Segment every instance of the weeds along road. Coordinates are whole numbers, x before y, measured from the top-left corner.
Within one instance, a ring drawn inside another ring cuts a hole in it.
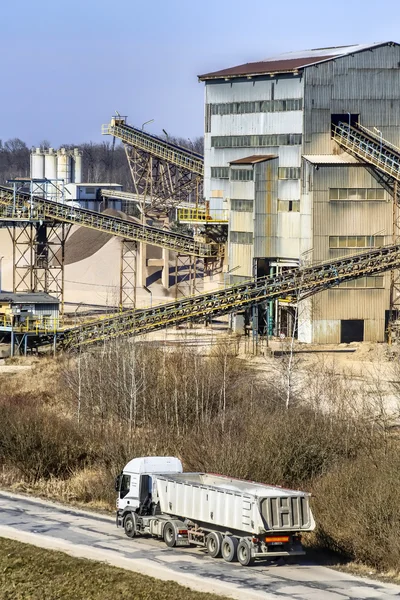
[[[370,599],[389,600],[400,599],[400,586],[362,579],[309,563],[303,559],[299,564],[279,566],[275,564],[260,563],[250,569],[208,557],[204,551],[196,548],[170,549],[161,541],[143,538],[132,540],[127,538],[122,530],[116,528],[114,518],[108,516],[79,510],[74,508],[29,497],[0,491],[0,536],[33,544],[45,548],[64,551],[71,555],[103,561],[113,565],[165,580],[171,580],[200,591],[217,593],[242,600],[275,599],[327,600]]]

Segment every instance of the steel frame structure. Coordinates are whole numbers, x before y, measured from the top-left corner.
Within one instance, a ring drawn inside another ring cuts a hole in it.
[[[204,157],[188,149],[176,145],[128,125],[125,117],[112,117],[111,123],[102,126],[102,134],[111,135],[121,140],[124,144],[126,154],[133,181],[135,194],[142,196],[143,200],[141,207],[144,214],[166,213],[172,208],[189,199],[196,205],[203,196]]]
[[[120,280],[120,295],[119,302],[121,311],[124,308],[135,309],[136,305],[136,283],[137,261],[137,242],[133,242],[128,240],[121,240],[121,247]]]
[[[57,298],[60,302],[60,314],[64,313],[64,283],[65,245],[71,226],[67,224],[50,221],[24,221],[4,221],[11,238],[13,247],[13,292],[45,292]]]

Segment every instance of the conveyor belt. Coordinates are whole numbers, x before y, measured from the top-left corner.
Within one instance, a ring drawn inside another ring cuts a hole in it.
[[[126,123],[126,117],[113,117],[110,124],[102,125],[102,134],[111,135],[119,139],[124,143],[149,153],[153,156],[167,161],[179,167],[201,176],[204,174],[204,159],[202,155],[185,148],[178,146],[158,137],[131,126]]]
[[[360,125],[352,126],[343,122],[341,122],[333,127],[333,138],[339,145],[358,158],[365,162],[376,167],[387,176],[400,182],[400,149],[383,139],[381,135]]]
[[[384,247],[310,267],[290,270],[276,277],[267,277],[232,286],[222,290],[192,297],[147,309],[126,312],[94,321],[61,333],[60,339],[64,348],[75,348],[94,344],[101,341],[123,336],[142,334],[187,322],[203,321],[222,315],[243,310],[253,305],[289,295],[302,299],[321,291],[338,285],[342,282],[376,274],[400,267],[400,245]]]
[[[150,244],[189,255],[201,257],[216,257],[222,249],[218,244],[209,244],[198,242],[189,236],[149,226],[138,224],[132,221],[81,208],[77,208],[38,197],[22,192],[17,192],[14,197],[14,190],[0,185],[0,205],[6,206],[6,211],[1,214],[1,218],[14,219],[51,219],[56,221],[65,222],[97,230],[129,240]]]

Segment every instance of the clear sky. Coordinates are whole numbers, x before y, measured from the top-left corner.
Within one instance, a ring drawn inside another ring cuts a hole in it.
[[[31,147],[46,138],[54,145],[101,140],[100,128],[116,110],[129,116],[129,122],[139,127],[150,118],[156,120],[147,127],[150,132],[159,133],[164,129],[171,135],[193,137],[203,134],[203,84],[197,81],[196,75],[246,62],[257,61],[280,52],[318,47],[385,41],[400,41],[400,0],[337,0],[329,2],[313,0],[198,0],[10,0],[0,0],[2,28],[0,39],[1,57],[1,118],[0,139],[19,137]]]

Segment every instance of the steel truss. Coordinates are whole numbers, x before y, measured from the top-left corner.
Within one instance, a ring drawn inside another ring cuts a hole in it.
[[[20,192],[14,194],[12,190],[6,187],[0,186],[0,204],[7,206],[7,218],[46,220],[51,220],[68,223],[90,228],[132,241],[141,242],[199,257],[215,257],[223,253],[223,246],[216,244],[208,244],[196,241],[192,237],[146,225],[137,223],[133,221],[80,208],[73,207]]]
[[[204,268],[204,262],[196,257],[178,254],[176,254],[175,259],[175,301],[182,297],[192,296],[199,292],[199,278],[203,278]]]
[[[60,303],[60,311],[63,315],[64,303],[64,279],[65,245],[71,226],[67,224],[50,221],[17,221],[6,222],[6,226],[11,237],[13,248],[13,292],[45,292],[59,299]]]
[[[116,137],[124,143],[127,157],[133,181],[135,193],[146,199],[146,204],[143,203],[143,211],[147,214],[158,212],[165,213],[183,201],[197,202],[203,198],[203,192],[204,160],[203,156],[186,148],[181,147],[128,125],[125,117],[114,117],[109,124],[102,126],[102,133]]]
[[[400,245],[393,245],[314,266],[288,270],[276,276],[270,276],[235,285],[219,291],[200,295],[146,309],[127,311],[117,315],[94,321],[60,333],[60,340],[64,348],[74,348],[91,345],[100,341],[130,335],[139,335],[182,323],[204,321],[214,317],[234,312],[242,311],[255,305],[290,295],[300,301],[316,293],[338,285],[343,282],[400,268]]]
[[[127,308],[134,309],[136,306],[136,283],[137,261],[137,243],[127,240],[122,240],[121,245],[120,285],[120,309]]]

